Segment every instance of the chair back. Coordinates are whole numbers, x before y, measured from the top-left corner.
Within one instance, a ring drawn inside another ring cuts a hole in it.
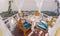
[[[22,24],[22,21],[21,20],[17,20],[15,21],[19,24]]]

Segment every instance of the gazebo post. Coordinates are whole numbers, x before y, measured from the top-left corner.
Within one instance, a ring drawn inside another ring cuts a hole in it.
[[[44,1],[45,0],[41,0],[41,2],[39,2],[39,0],[35,0],[38,8],[38,12],[41,13],[42,5]]]

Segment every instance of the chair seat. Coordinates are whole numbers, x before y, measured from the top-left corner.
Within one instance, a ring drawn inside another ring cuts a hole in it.
[[[29,23],[25,21],[25,22],[22,23],[24,24],[29,24]]]
[[[40,24],[47,26],[48,26],[46,22],[42,21]]]
[[[24,29],[29,29],[27,28],[31,27],[31,24],[28,24],[24,26]]]
[[[38,24],[37,25],[37,26],[45,30],[49,30],[48,29],[47,23],[42,22]]]

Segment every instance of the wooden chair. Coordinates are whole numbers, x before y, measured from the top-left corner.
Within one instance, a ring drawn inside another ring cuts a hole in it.
[[[44,30],[48,30],[48,26],[46,22],[39,22],[41,23],[37,24],[38,27],[43,29]]]
[[[56,22],[56,18],[52,18],[51,21],[47,21],[48,26],[53,27],[54,24]],[[54,23],[53,23],[53,22],[54,22]]]
[[[34,15],[37,16],[41,16],[41,13],[37,12],[35,12]]]
[[[18,28],[20,29],[24,32],[24,36],[27,36],[27,32],[31,29],[31,24],[30,24],[26,22],[22,23],[22,21],[20,20],[16,20],[18,24]],[[25,26],[25,24],[26,24],[26,25]]]
[[[24,13],[22,12],[17,14],[22,17],[24,16]]]

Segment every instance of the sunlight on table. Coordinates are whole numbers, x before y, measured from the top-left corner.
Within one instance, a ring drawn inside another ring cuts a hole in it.
[[[4,36],[2,34],[2,30],[0,28],[0,36]]]
[[[60,36],[60,27],[59,27],[56,32],[55,35],[56,36]]]

